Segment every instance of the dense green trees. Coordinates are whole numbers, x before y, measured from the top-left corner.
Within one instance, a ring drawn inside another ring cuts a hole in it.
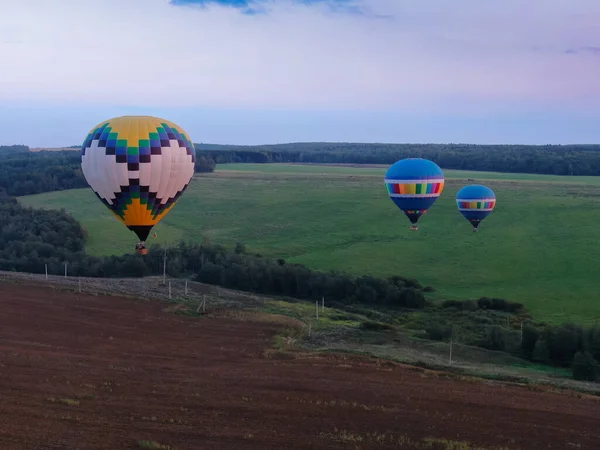
[[[432,160],[445,169],[567,175],[600,175],[600,145],[568,145],[562,146],[498,145],[440,144],[370,144],[348,143],[292,143],[290,144],[251,146],[222,146],[203,144],[197,144],[198,153],[214,159],[217,164],[234,162],[253,163],[287,162],[310,163],[391,164],[399,159],[409,157],[423,157]]]
[[[521,348],[525,357],[535,362],[552,364],[564,367],[572,367],[574,379],[595,380],[600,374],[597,361],[600,361],[600,324],[587,327],[571,324],[565,324],[560,326],[548,326],[538,329],[530,326],[524,328]]]
[[[78,152],[66,151],[58,152],[19,152],[9,153],[0,157],[0,188],[4,188],[10,195],[18,196],[50,191],[87,187],[86,183],[80,168],[80,160]]]
[[[30,151],[29,147],[24,145],[12,145],[10,146],[0,146],[0,155],[1,157],[5,157],[7,155],[22,153],[26,153]]]
[[[4,188],[8,194],[15,196],[29,195],[43,192],[88,187],[81,169],[81,158],[78,151],[52,151],[30,152],[26,146],[14,146],[12,147],[0,147],[0,188]],[[216,166],[214,160],[200,155],[196,163],[196,172],[212,172]]]

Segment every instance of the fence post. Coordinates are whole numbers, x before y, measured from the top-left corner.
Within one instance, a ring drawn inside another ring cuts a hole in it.
[[[166,243],[165,245],[163,257],[163,284],[166,284],[166,262],[167,258]]]
[[[523,340],[523,323],[521,320],[520,327],[520,344],[522,344]]]

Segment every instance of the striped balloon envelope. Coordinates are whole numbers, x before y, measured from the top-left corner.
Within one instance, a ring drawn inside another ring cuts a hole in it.
[[[464,187],[457,193],[456,200],[457,206],[462,215],[473,225],[473,231],[477,233],[479,225],[493,210],[496,204],[496,197],[494,192],[486,186],[480,185],[470,185]]]
[[[81,165],[84,177],[99,199],[125,226],[136,234],[140,241],[136,248],[137,253],[146,254],[144,242],[147,238],[153,226],[165,217],[185,191],[194,173],[196,157],[193,144],[189,136],[181,127],[167,120],[149,116],[123,116],[104,121],[93,128],[86,137],[81,149]]]
[[[386,173],[384,181],[390,198],[400,210],[402,210],[411,222],[410,230],[418,230],[417,221],[435,202],[442,192],[444,187],[444,177],[442,169],[432,161],[420,158],[406,158],[398,161],[389,167]]]

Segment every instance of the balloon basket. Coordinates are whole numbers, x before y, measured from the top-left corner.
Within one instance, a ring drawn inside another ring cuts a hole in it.
[[[141,242],[137,244],[135,248],[136,253],[140,255],[147,255],[148,253],[148,251],[144,243]]]
[[[478,229],[477,228],[473,228],[473,232],[477,233],[478,231]]]
[[[418,226],[416,225],[411,225],[410,229],[409,227],[410,231],[416,231],[418,230]]]

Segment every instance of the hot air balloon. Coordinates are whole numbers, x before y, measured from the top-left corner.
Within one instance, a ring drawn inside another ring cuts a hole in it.
[[[188,134],[179,126],[166,120],[149,116],[123,116],[110,119],[99,124],[90,131],[81,148],[81,165],[84,177],[97,196],[121,222],[137,235],[139,242],[136,246],[136,253],[147,255],[145,242],[153,226],[165,217],[186,189],[194,173],[196,157],[194,147]]]
[[[478,232],[478,227],[482,220],[490,214],[494,208],[496,203],[496,197],[493,191],[488,187],[481,185],[470,185],[464,187],[457,193],[456,200],[458,209],[462,214],[473,226],[473,232]]]
[[[385,175],[385,182],[388,193],[391,199],[406,215],[411,223],[410,230],[418,230],[417,222],[421,216],[431,207],[442,192],[444,185],[444,177],[442,169],[432,161],[420,158],[409,158],[400,160],[390,166]]]

